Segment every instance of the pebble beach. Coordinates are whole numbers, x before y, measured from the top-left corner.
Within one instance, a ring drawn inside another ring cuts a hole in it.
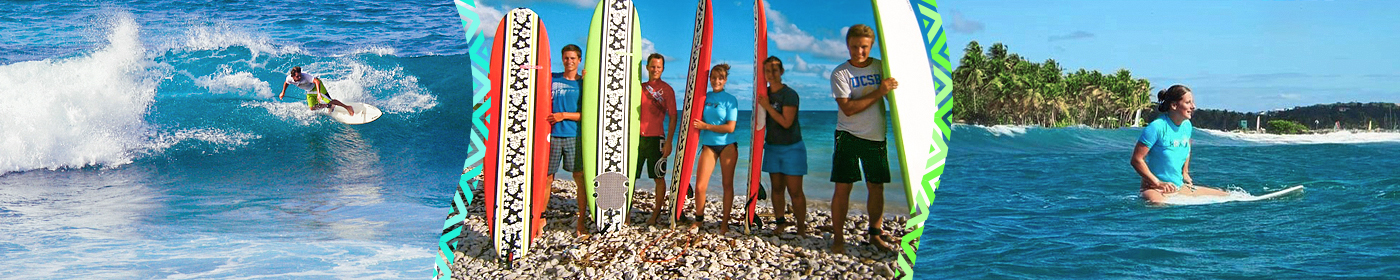
[[[709,197],[702,226],[692,229],[689,222],[679,222],[674,228],[666,220],[667,211],[655,227],[645,223],[652,213],[653,193],[646,191],[636,191],[628,228],[599,234],[590,222],[588,235],[576,238],[574,232],[577,208],[573,181],[556,180],[553,184],[548,208],[545,213],[546,225],[540,236],[534,240],[528,253],[515,261],[512,268],[498,261],[491,240],[485,215],[484,193],[476,190],[473,204],[469,206],[460,240],[463,245],[455,252],[454,279],[703,279],[890,279],[896,277],[898,255],[903,253],[896,242],[907,232],[902,226],[908,218],[903,215],[885,215],[882,228],[891,239],[895,251],[882,251],[866,241],[867,214],[854,209],[846,223],[846,249],[844,254],[833,253],[830,249],[832,234],[817,228],[831,225],[829,210],[808,206],[808,234],[796,235],[796,227],[788,227],[782,234],[775,234],[770,200],[760,200],[758,213],[768,223],[745,235],[742,223],[732,218],[729,233],[718,234],[722,205],[717,195]],[[736,195],[734,218],[742,216],[743,195]],[[693,203],[684,210],[689,215],[693,210]]]

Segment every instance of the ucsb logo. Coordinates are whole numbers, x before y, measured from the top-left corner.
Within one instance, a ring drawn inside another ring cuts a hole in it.
[[[880,74],[871,74],[871,75],[859,76],[850,78],[850,83],[851,88],[856,88],[866,86],[874,85],[878,85],[882,79]]]

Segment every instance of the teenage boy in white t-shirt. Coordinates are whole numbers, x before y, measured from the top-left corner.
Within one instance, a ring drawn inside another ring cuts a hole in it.
[[[874,32],[868,25],[856,24],[847,31],[846,42],[851,59],[834,69],[831,75],[832,91],[839,109],[831,176],[836,188],[832,202],[833,243],[831,249],[837,253],[845,253],[844,225],[849,206],[849,196],[855,182],[861,180],[863,172],[868,189],[869,242],[881,250],[893,250],[881,228],[884,204],[883,184],[891,181],[886,144],[885,97],[890,91],[896,89],[899,84],[892,78],[884,78],[881,61],[869,57],[874,41]]]

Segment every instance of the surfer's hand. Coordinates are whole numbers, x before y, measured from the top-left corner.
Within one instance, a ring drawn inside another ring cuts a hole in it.
[[[662,143],[661,147],[662,157],[664,158],[669,156],[671,152],[671,145],[668,140],[667,142]]]
[[[708,130],[708,124],[704,122],[701,120],[694,120],[692,124],[692,126],[696,129],[704,130]]]
[[[561,117],[557,117],[559,113],[550,113],[546,118],[547,122],[551,124],[557,123]]]
[[[1156,187],[1164,193],[1173,193],[1177,192],[1177,186],[1172,183],[1168,182],[1158,182],[1156,186]]]
[[[767,94],[756,94],[755,97],[755,102],[758,104],[767,104],[769,103]]]

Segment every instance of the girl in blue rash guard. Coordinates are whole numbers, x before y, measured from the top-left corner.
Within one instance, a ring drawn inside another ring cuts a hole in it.
[[[1221,190],[1195,185],[1189,173],[1193,127],[1190,120],[1195,109],[1193,94],[1189,88],[1183,85],[1174,85],[1158,93],[1159,104],[1157,110],[1162,113],[1144,129],[1135,146],[1130,164],[1141,177],[1140,194],[1147,201],[1154,204],[1162,204],[1167,197],[1179,195],[1196,196],[1224,196],[1229,194]]]
[[[713,91],[707,94],[702,118],[691,125],[699,131],[700,143],[703,147],[697,165],[695,200],[696,205],[695,222],[692,229],[703,222],[707,186],[717,158],[722,167],[722,184],[724,189],[723,214],[720,225],[720,234],[727,232],[734,194],[733,188],[734,171],[737,160],[737,137],[732,134],[736,128],[738,109],[737,99],[725,91],[729,66],[725,64],[720,64],[713,67],[710,72],[709,79]]]

